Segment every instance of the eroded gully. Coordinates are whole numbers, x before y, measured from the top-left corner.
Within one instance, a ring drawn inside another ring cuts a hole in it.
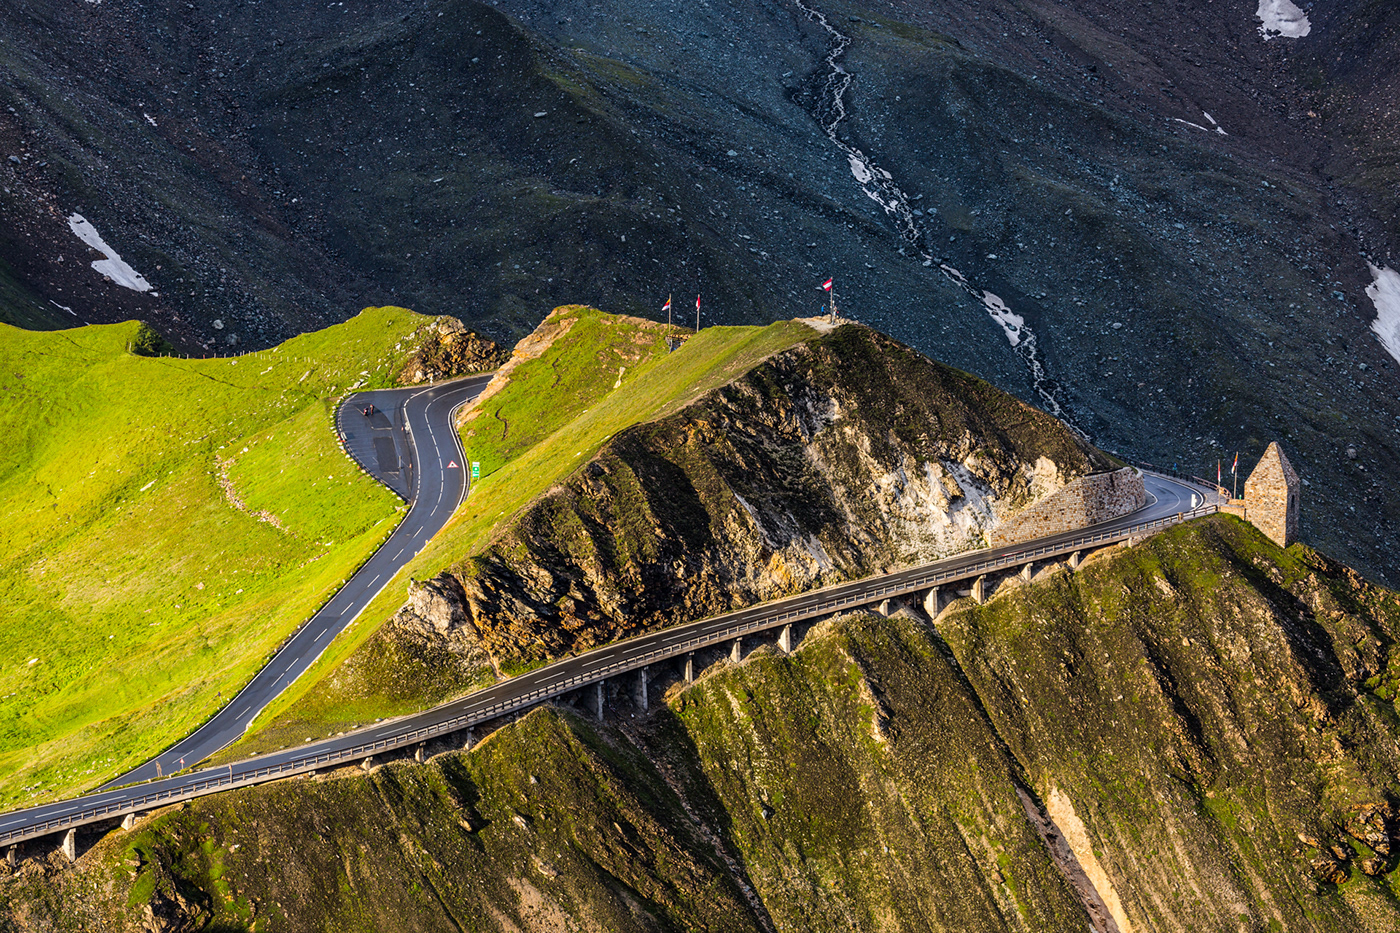
[[[921,259],[924,266],[933,266],[937,260],[927,246],[927,238],[906,196],[889,173],[864,152],[841,138],[840,127],[847,118],[845,96],[853,81],[853,75],[845,69],[842,62],[852,39],[835,28],[824,14],[802,0],[792,0],[798,11],[827,34],[830,44],[823,62],[827,74],[821,79],[813,116],[828,139],[847,159],[853,177],[864,193],[882,207],[895,226],[905,250],[911,250]],[[1054,386],[1039,355],[1035,332],[998,295],[973,285],[964,274],[944,261],[937,266],[945,277],[981,304],[1003,331],[1009,343],[1027,368],[1035,391],[1051,414],[1069,421],[1068,413],[1057,397]]]

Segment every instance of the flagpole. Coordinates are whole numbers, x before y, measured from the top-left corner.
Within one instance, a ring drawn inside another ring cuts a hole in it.
[[[1232,467],[1232,479],[1234,494],[1231,498],[1238,498],[1238,451],[1235,457],[1234,464]]]

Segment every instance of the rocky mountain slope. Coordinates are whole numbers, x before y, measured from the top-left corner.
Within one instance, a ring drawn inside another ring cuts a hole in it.
[[[657,419],[636,421],[603,440],[596,453],[503,518],[486,505],[506,474],[493,474],[469,500],[469,508],[486,509],[494,527],[472,548],[454,553],[441,572],[408,586],[408,601],[299,701],[290,704],[229,754],[244,754],[436,704],[532,665],[625,637],[897,567],[912,566],[989,544],[989,535],[1072,481],[1116,466],[1058,421],[976,378],[932,361],[863,325],[821,325],[825,334],[799,324],[806,338],[727,373],[716,388],[698,394],[683,380],[678,389],[694,400]],[[522,345],[529,372],[516,370],[466,416],[472,449],[491,451],[491,436],[528,439],[536,425],[516,407],[537,397],[542,378],[582,385],[576,347],[562,336],[595,324],[613,337],[587,354],[611,360],[614,349],[637,346],[630,320],[560,308]],[[534,459],[571,462],[577,444],[555,441],[570,428],[556,422]],[[629,408],[630,390],[606,384],[604,395]],[[662,357],[679,366],[695,346]],[[603,397],[578,404],[597,410]]]
[[[624,705],[602,726],[563,707],[539,709],[461,752],[238,791],[161,812],[85,846],[76,867],[35,852],[0,883],[4,923],[15,930],[408,929],[830,930],[1391,931],[1400,919],[1391,883],[1400,841],[1395,670],[1400,600],[1301,545],[1282,552],[1248,526],[1222,515],[1096,557],[1074,572],[1056,566],[978,606],[960,600],[933,621],[916,614],[848,617],[816,625],[789,656],[764,646],[738,665],[722,662],[645,714]]]
[[[1070,418],[1103,447],[1201,472],[1240,449],[1247,459],[1280,434],[1305,476],[1329,477],[1310,491],[1320,514],[1359,515],[1370,533],[1305,517],[1309,537],[1369,573],[1387,577],[1400,523],[1396,448],[1400,365],[1376,337],[1395,328],[1366,290],[1397,261],[1396,9],[1378,0],[1346,0],[1310,8],[1255,0],[1138,7],[1093,0],[1053,3],[994,0],[694,3],[422,0],[337,6],[294,0],[157,5],[145,0],[17,0],[0,14],[0,315],[37,327],[141,317],[194,353],[270,342],[375,303],[455,315],[498,341],[520,337],[544,309],[573,300],[638,314],[671,293],[704,292],[707,320],[750,324],[812,313],[821,296],[815,284],[834,272],[842,306],[900,340]],[[72,217],[79,214],[151,289],[135,292],[89,267],[103,257],[74,236]],[[1283,35],[1270,10],[1299,10]]]
[[[900,566],[915,565],[988,543],[988,533],[1007,517],[1109,461],[1053,419],[966,374],[941,366],[865,327],[846,325],[775,356],[669,418],[631,428],[612,439],[588,464],[533,504],[485,552],[458,563],[450,572],[463,591],[468,620],[498,664],[506,667],[569,653],[640,632]]]

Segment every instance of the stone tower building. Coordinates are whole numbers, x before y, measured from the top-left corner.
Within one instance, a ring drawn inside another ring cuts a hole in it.
[[[1277,442],[1271,442],[1257,466],[1245,482],[1244,516],[1268,537],[1283,548],[1298,540],[1300,481]]]

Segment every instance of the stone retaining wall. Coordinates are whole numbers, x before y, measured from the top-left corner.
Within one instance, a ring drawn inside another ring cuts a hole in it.
[[[1115,472],[1091,475],[1072,482],[1056,493],[1010,518],[991,533],[991,546],[996,547],[1078,529],[1127,514],[1143,507],[1148,499],[1141,475],[1129,467]]]

